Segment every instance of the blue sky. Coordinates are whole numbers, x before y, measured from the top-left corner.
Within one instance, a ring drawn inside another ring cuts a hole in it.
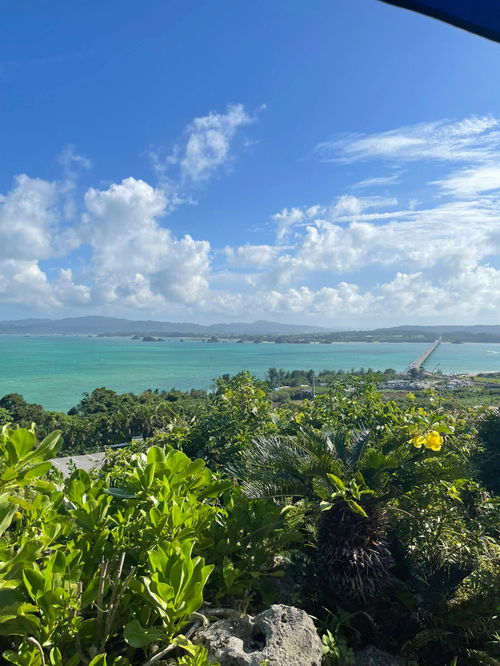
[[[359,327],[408,323],[500,323],[500,86],[500,46],[437,21],[371,0],[178,1],[39,2],[1,3],[0,76],[0,318],[55,317],[95,314],[205,322],[257,319]]]

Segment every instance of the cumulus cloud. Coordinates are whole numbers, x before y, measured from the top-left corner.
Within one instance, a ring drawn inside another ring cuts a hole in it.
[[[500,306],[500,272],[489,266],[476,266],[459,273],[448,279],[443,279],[434,283],[421,272],[407,274],[398,272],[393,280],[381,286],[378,311],[382,307],[392,307],[403,316],[426,317],[434,320],[445,317],[452,321],[472,321],[479,315],[496,315]]]
[[[54,243],[59,221],[59,214],[57,209],[58,195],[57,184],[39,179],[32,179],[25,175],[20,175],[15,178],[14,186],[8,194],[0,196],[0,257],[11,259],[29,259],[37,261],[51,256],[54,252]]]
[[[210,305],[211,311],[226,315],[233,315],[238,312],[253,316],[263,312],[284,315],[290,314],[315,315],[325,319],[340,315],[359,315],[368,312],[373,298],[370,293],[362,293],[357,285],[341,282],[335,287],[322,287],[316,290],[306,286],[300,286],[287,289],[257,289],[247,293],[232,293],[225,291],[215,291],[211,294]]]
[[[185,145],[177,147],[173,155],[169,158],[171,163],[178,163],[180,167],[182,180],[194,182],[206,181],[213,176],[217,169],[228,163],[231,158],[231,144],[239,128],[254,122],[254,118],[248,114],[242,104],[228,105],[226,113],[210,113],[205,116],[195,118],[187,127]]]
[[[58,278],[52,285],[53,296],[57,299],[58,303],[68,305],[86,305],[91,303],[91,290],[89,286],[81,284],[75,284],[73,277],[73,272],[71,268],[63,268],[59,270]]]
[[[335,219],[350,219],[355,217],[359,217],[362,212],[369,209],[380,208],[390,208],[397,205],[398,201],[394,198],[376,196],[370,197],[358,197],[346,194],[339,197],[330,210],[330,216]]]
[[[159,220],[165,213],[167,203],[164,193],[141,180],[127,178],[119,184],[114,184],[105,190],[90,189],[85,196],[84,239],[93,248],[92,261],[96,297],[107,303],[119,302],[123,305],[137,306],[160,305],[165,299],[186,304],[197,302],[206,290],[210,246],[207,241],[195,241],[189,234],[177,240],[168,229],[160,225]]]
[[[0,300],[9,303],[19,303],[49,309],[62,305],[55,296],[46,275],[40,268],[37,261],[18,259],[1,259],[0,264]]]
[[[112,305],[123,308],[143,307],[158,308],[168,303],[195,304],[202,298],[208,286],[210,244],[206,241],[196,241],[189,234],[177,239],[159,221],[168,206],[165,194],[144,181],[130,178],[101,191],[91,187],[84,196],[84,212],[81,224],[70,226],[61,224],[65,189],[56,183],[20,176],[9,194],[0,196],[0,300],[52,308],[65,306]],[[67,266],[60,269],[56,278],[50,281],[39,263],[56,257],[69,260],[69,252],[79,247],[91,247],[90,263],[85,269],[88,281],[80,283],[75,281],[72,268]]]
[[[233,165],[238,149],[252,144],[244,135],[238,143],[237,139],[241,128],[255,122],[257,115],[248,113],[242,104],[228,105],[224,113],[211,112],[204,116],[194,118],[186,127],[180,140],[174,145],[173,149],[166,152],[164,148],[151,148],[148,152],[152,167],[158,179],[162,190],[167,197],[167,212],[171,212],[181,205],[193,205],[197,203],[193,195],[193,191]]]
[[[382,322],[411,321],[419,320],[440,322],[473,323],[480,317],[489,316],[495,318],[500,308],[500,271],[488,266],[477,266],[448,279],[433,280],[421,271],[410,273],[397,271],[391,280],[363,288],[354,283],[341,281],[332,287],[323,286],[317,289],[305,286],[255,290],[249,293],[212,292],[210,303],[210,311],[232,316],[237,312],[255,316],[263,312],[283,316],[291,315],[312,316],[317,323],[327,325],[333,321],[346,325],[365,321],[372,325]]]
[[[60,202],[64,199],[64,187],[57,183],[29,177],[25,175],[20,175],[15,178],[13,188],[5,195],[0,195],[0,300],[12,303],[21,303],[45,308],[60,307],[65,303],[49,281],[46,274],[40,267],[40,262],[54,257],[63,256],[73,249],[77,243],[72,231],[63,225],[63,215]]]
[[[246,244],[246,245],[234,248],[227,246],[224,249],[228,266],[240,269],[246,268],[257,269],[263,269],[270,266],[280,251],[277,247],[269,245],[256,245]]]
[[[278,242],[283,242],[293,227],[302,226],[305,221],[310,220],[324,212],[325,210],[322,206],[318,205],[300,208],[299,207],[285,208],[271,217],[276,224],[277,230],[277,238]]]
[[[274,290],[265,295],[261,295],[269,310],[273,312],[285,313],[289,312],[321,314],[329,319],[334,316],[340,314],[356,315],[365,313],[370,306],[372,295],[368,292],[363,295],[357,285],[341,282],[335,287],[325,287],[315,290],[305,286],[290,289],[282,292]]]

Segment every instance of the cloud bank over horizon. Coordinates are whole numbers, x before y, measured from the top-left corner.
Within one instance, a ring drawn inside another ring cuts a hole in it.
[[[258,120],[239,103],[191,120],[176,145],[162,157],[159,151],[152,153],[155,183],[130,175],[119,182],[79,189],[77,169],[91,169],[91,161],[68,146],[61,159],[64,175],[56,182],[21,174],[14,177],[11,190],[0,196],[0,304],[33,315],[101,314],[138,317],[179,318],[210,322],[217,320],[272,318],[325,325],[364,326],[410,323],[497,323],[500,310],[500,119],[489,116],[427,122],[378,133],[334,136],[316,146],[314,156],[333,172],[355,163],[362,166],[365,176],[342,189],[325,192],[323,201],[283,202],[282,210],[269,212],[270,235],[232,247],[215,240],[208,226],[202,239],[189,234],[177,235],[169,228],[169,217],[232,168],[246,143],[245,129]]]

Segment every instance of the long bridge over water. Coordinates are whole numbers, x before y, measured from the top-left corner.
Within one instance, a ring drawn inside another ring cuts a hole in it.
[[[431,355],[439,345],[441,342],[441,338],[438,338],[415,360],[410,364],[408,368],[408,372],[413,369],[419,370],[423,364]]]

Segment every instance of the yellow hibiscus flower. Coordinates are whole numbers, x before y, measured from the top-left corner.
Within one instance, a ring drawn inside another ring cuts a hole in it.
[[[408,441],[414,446],[417,448],[421,448],[424,443],[425,445],[426,438],[423,436],[419,435],[415,435]]]
[[[434,451],[440,451],[444,440],[442,436],[436,431],[432,431],[427,434],[423,443],[425,447]]]

